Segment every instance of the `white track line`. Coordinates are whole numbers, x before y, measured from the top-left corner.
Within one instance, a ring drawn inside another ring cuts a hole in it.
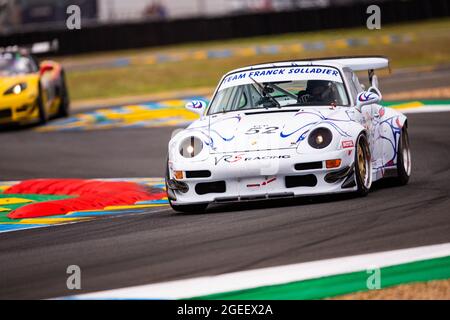
[[[432,106],[428,106],[408,108],[397,108],[399,109],[393,108],[396,110],[406,114],[409,113],[422,113],[441,112],[446,112],[450,111],[450,106],[448,105],[434,105]]]
[[[183,280],[165,282],[97,292],[69,297],[77,299],[180,299],[259,287],[292,282],[371,269],[378,268],[441,257],[450,256],[450,243],[442,244],[360,255],[316,261],[296,264],[231,273],[214,276],[208,276]]]

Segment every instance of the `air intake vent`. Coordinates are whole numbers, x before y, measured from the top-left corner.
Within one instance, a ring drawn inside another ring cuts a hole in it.
[[[322,161],[317,161],[319,162],[300,163],[295,164],[294,168],[296,169],[294,170],[307,170],[318,169],[322,169],[323,167]]]
[[[226,186],[225,181],[215,181],[217,182],[212,182],[200,183],[196,184],[195,189],[196,193],[200,195],[202,195],[212,193],[222,193],[226,192]]]
[[[313,187],[317,185],[317,179],[315,175],[311,174],[310,175],[286,176],[285,179],[286,188],[303,187]]]
[[[208,170],[198,170],[196,171],[186,171],[186,178],[206,178],[211,176],[211,172]]]
[[[0,110],[0,118],[8,118],[12,116],[12,110],[10,109],[3,109],[5,110]]]

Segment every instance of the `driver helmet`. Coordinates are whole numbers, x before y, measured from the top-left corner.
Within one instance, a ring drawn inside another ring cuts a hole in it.
[[[322,99],[326,98],[327,93],[330,92],[331,87],[331,83],[329,81],[325,80],[309,80],[307,84],[306,92],[311,95],[315,98],[318,99]]]

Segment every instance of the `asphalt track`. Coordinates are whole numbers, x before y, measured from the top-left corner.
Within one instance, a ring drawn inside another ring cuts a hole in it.
[[[450,242],[450,201],[449,197],[450,161],[450,112],[409,115],[409,128],[413,158],[413,172],[409,185],[402,187],[393,187],[386,183],[378,183],[367,197],[360,198],[349,195],[306,198],[295,200],[221,206],[215,207],[207,214],[179,215],[169,209],[158,208],[145,214],[123,216],[74,224],[0,234],[0,299],[21,298],[46,298],[200,276],[388,250]],[[167,142],[174,128],[134,129],[71,132],[41,133],[29,129],[0,132],[0,180],[6,180],[46,177],[156,177],[163,176]],[[384,92],[394,92],[407,89],[449,85],[450,81],[448,73],[437,73],[435,78],[431,73],[422,82],[419,75],[403,76],[401,85],[391,84]],[[66,267],[73,264],[80,265],[82,272],[82,290],[74,292],[66,289]]]

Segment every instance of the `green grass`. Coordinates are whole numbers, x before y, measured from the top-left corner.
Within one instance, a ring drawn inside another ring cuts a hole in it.
[[[163,47],[80,55],[75,57],[62,57],[58,60],[64,63],[82,63],[87,61],[112,59],[122,57],[136,58],[154,53],[174,52],[210,48],[208,49],[231,48],[252,45],[282,44],[303,41],[326,40],[335,40],[353,37],[378,37],[389,34],[402,35],[414,35],[414,40],[409,43],[371,45],[362,47],[343,49],[334,48],[317,51],[305,51],[294,56],[290,53],[263,55],[248,57],[235,57],[197,61],[197,60],[163,63],[156,65],[144,65],[98,70],[68,72],[67,76],[71,95],[73,100],[104,98],[148,94],[189,88],[214,87],[222,75],[229,70],[246,65],[267,61],[326,56],[351,55],[385,55],[389,57],[393,68],[444,64],[450,62],[450,19],[444,19],[412,24],[402,24],[384,27],[380,30],[367,30],[364,25],[360,28],[289,34],[271,36],[187,44]]]

